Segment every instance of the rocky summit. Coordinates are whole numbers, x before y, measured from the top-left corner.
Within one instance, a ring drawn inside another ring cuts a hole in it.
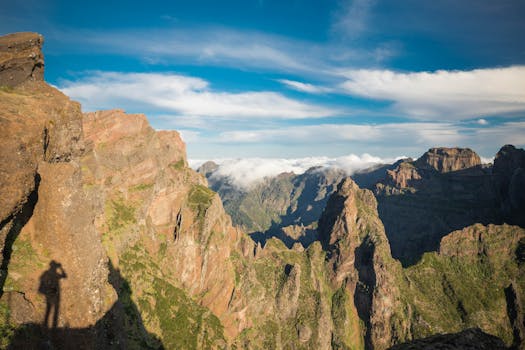
[[[523,226],[523,151],[507,145],[497,154],[493,167],[480,165],[479,158],[470,150],[432,149],[417,161],[405,160],[360,174],[356,181],[370,188],[364,189],[340,172],[323,172],[313,168],[302,176],[284,174],[240,195],[226,190],[222,199],[209,187],[206,178],[188,167],[184,142],[176,131],[155,131],[143,114],[128,114],[120,109],[82,113],[80,105],[43,81],[42,39],[38,34],[20,33],[0,38],[0,161],[0,349],[442,349],[524,349],[525,233]],[[233,222],[222,205],[229,200],[245,210]],[[265,233],[262,241],[243,232],[247,226]],[[209,175],[215,167],[210,163],[201,172]],[[280,233],[269,231],[275,223]],[[306,226],[315,233],[307,236]]]

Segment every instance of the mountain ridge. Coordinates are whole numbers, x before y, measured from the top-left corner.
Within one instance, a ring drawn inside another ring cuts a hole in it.
[[[0,228],[2,255],[0,309],[0,345],[5,348],[51,348],[107,349],[124,348],[175,349],[382,349],[439,333],[458,333],[473,326],[502,339],[508,347],[524,348],[523,310],[525,230],[519,226],[475,224],[441,237],[439,252],[426,252],[420,261],[406,269],[392,256],[389,238],[377,209],[379,200],[370,189],[361,189],[353,180],[334,173],[332,182],[318,176],[310,185],[305,177],[295,183],[302,190],[294,192],[293,174],[286,174],[278,179],[287,190],[281,201],[287,205],[305,194],[308,200],[298,201],[290,221],[305,217],[316,225],[317,219],[307,216],[309,200],[324,202],[318,223],[320,234],[305,247],[295,241],[289,248],[278,237],[267,237],[264,247],[233,225],[218,194],[209,189],[206,179],[188,167],[184,143],[176,131],[154,131],[144,115],[115,110],[81,113],[80,105],[42,81],[26,75],[24,80],[0,91],[0,124],[2,136],[0,151],[4,162],[0,162],[1,181]],[[502,151],[498,184],[502,207],[519,219],[520,196],[513,197],[521,182],[521,151],[506,147]],[[398,183],[393,192],[411,185],[408,176],[406,184]],[[26,34],[7,38],[23,41]]]

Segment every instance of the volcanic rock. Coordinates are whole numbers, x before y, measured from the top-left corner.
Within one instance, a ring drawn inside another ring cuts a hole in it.
[[[431,148],[416,161],[416,166],[423,168],[432,168],[441,173],[443,173],[461,170],[481,165],[481,161],[479,156],[469,148]]]
[[[25,32],[21,33],[10,34],[0,37],[0,87],[7,87],[11,88],[27,81],[42,81],[44,73],[44,62],[41,50],[43,42],[43,37],[36,33]]]

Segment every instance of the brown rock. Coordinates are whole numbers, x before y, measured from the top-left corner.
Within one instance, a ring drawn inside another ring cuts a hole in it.
[[[10,34],[0,37],[0,87],[13,87],[27,81],[42,81],[44,72],[44,62],[41,50],[43,42],[43,37],[36,33],[25,32],[21,33]]]
[[[431,148],[416,161],[416,166],[423,168],[429,167],[443,173],[461,170],[481,165],[481,161],[479,156],[475,152],[468,148]]]
[[[109,236],[119,237],[107,242],[106,248],[117,267],[123,254],[134,246],[144,246],[152,260],[160,267],[163,274],[176,286],[185,290],[204,306],[208,308],[224,322],[227,334],[231,336],[237,333],[236,316],[229,312],[228,306],[234,289],[234,272],[229,256],[239,241],[239,232],[233,228],[229,217],[225,214],[220,197],[209,189],[203,177],[187,167],[185,146],[176,131],[156,131],[151,128],[144,115],[126,114],[121,110],[111,110],[84,114],[85,135],[90,151],[82,158],[87,181],[98,188],[99,208],[114,207],[114,203],[123,203],[133,210],[133,215],[126,224],[124,232],[112,229],[112,213],[101,208],[96,224],[99,231]],[[163,256],[158,255],[161,245],[165,247]],[[132,279],[130,283],[139,283]]]
[[[292,266],[288,265],[285,268],[286,280],[277,295],[277,309],[284,320],[295,317],[298,307],[299,307],[298,302],[300,291],[300,287],[301,269],[300,265],[296,265]]]
[[[403,189],[413,187],[416,183],[422,179],[421,175],[418,172],[412,161],[404,161],[399,163],[399,165],[395,169],[386,171],[387,173],[386,179],[384,181],[385,184],[392,186],[397,189]]]
[[[344,287],[354,303],[345,306],[353,312],[346,319],[361,319],[364,325],[364,338],[365,348],[384,349],[392,345],[396,339],[405,339],[408,335],[409,326],[399,321],[406,319],[399,289],[401,265],[391,257],[388,241],[377,213],[377,203],[371,191],[361,189],[348,177],[340,183],[337,190],[331,197],[319,222],[319,235],[324,248],[328,253],[329,265],[333,267],[332,278],[335,288]]]

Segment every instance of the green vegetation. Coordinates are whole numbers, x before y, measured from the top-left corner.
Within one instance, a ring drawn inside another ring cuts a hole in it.
[[[135,192],[148,190],[153,188],[154,186],[154,184],[153,183],[150,183],[146,184],[140,184],[130,187],[130,192]]]
[[[402,294],[406,304],[412,305],[413,332],[415,337],[424,337],[431,334],[456,332],[466,328],[479,327],[486,332],[500,337],[508,344],[512,344],[512,329],[507,314],[507,303],[504,291],[514,280],[523,288],[525,283],[522,278],[524,273],[512,253],[517,249],[516,239],[512,237],[512,229],[507,226],[501,226],[498,231],[484,235],[483,241],[471,240],[453,244],[461,244],[461,249],[468,250],[473,245],[483,244],[483,250],[478,254],[471,254],[463,256],[445,256],[434,253],[425,253],[418,264],[405,270],[408,286],[405,286]],[[476,229],[488,231],[485,227],[478,225]]]
[[[10,318],[10,311],[6,303],[2,301],[0,304],[0,349],[7,349],[8,345],[10,344],[16,328],[9,322]]]
[[[181,159],[176,162],[169,165],[172,169],[176,170],[180,170],[184,169],[185,166],[184,159]]]
[[[212,202],[213,197],[215,196],[215,192],[204,186],[200,185],[194,185],[191,189],[189,193],[188,200],[188,206],[196,213],[196,217],[202,226],[204,219],[207,210],[210,206]]]
[[[12,93],[14,92],[14,88],[9,86],[3,85],[0,86],[0,91],[7,93]]]
[[[122,198],[117,199],[108,201],[106,204],[106,218],[108,223],[108,227],[110,231],[115,231],[128,225],[136,223],[135,212],[135,207],[126,204]]]
[[[137,304],[145,325],[156,332],[160,336],[166,349],[208,349],[218,345],[220,349],[227,347],[223,334],[223,327],[217,317],[212,314],[209,310],[199,305],[194,301],[181,289],[174,286],[150,257],[141,246],[135,245],[123,254],[120,262],[123,275],[129,279],[131,288],[136,291],[141,291],[140,296],[136,297]]]

